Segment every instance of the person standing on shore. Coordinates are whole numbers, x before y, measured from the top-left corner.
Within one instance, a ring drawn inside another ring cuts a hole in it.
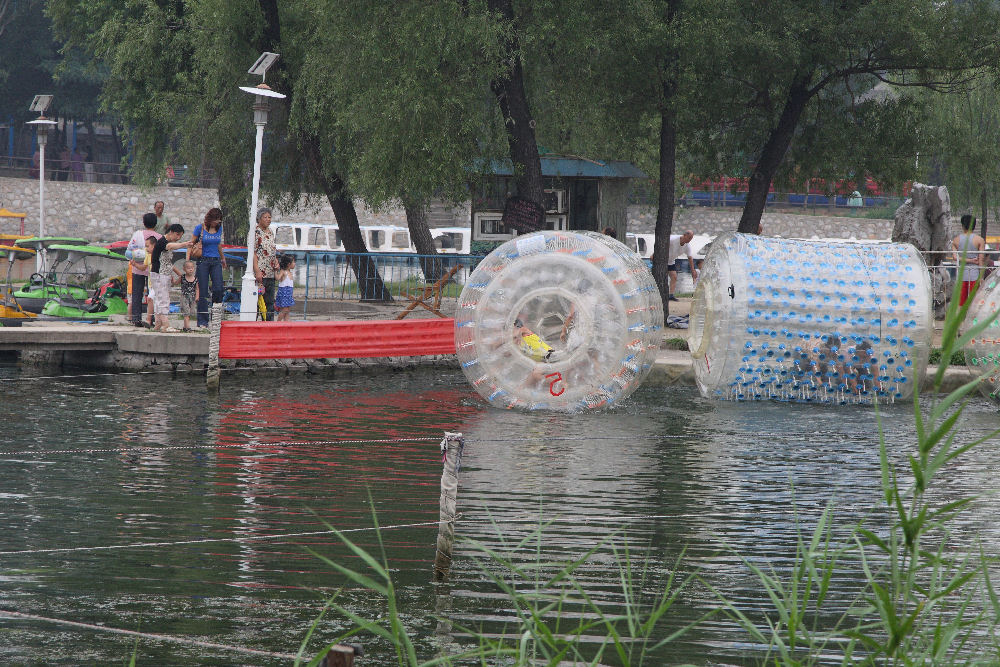
[[[131,322],[138,327],[143,326],[143,296],[149,280],[149,272],[144,261],[137,261],[133,259],[129,261],[132,274],[132,286],[130,314]],[[138,249],[146,249],[146,240],[151,237],[157,240],[162,236],[155,231],[157,220],[155,213],[146,213],[143,217],[143,229],[137,230],[130,239],[126,248],[134,253]],[[146,327],[152,326],[152,319],[153,309],[149,308]]]
[[[964,305],[970,296],[974,293],[980,277],[980,266],[982,254],[985,249],[985,240],[980,236],[973,233],[976,221],[972,215],[967,214],[961,216],[961,222],[963,233],[953,238],[952,245],[956,261],[960,263],[964,255],[965,265],[961,278],[962,283],[959,306]]]
[[[167,228],[167,232],[156,242],[153,252],[151,263],[151,279],[155,320],[154,330],[161,332],[175,332],[179,330],[169,327],[169,297],[173,274],[184,275],[173,266],[172,251],[176,249],[190,247],[191,242],[179,242],[185,230],[178,224],[172,224]]]
[[[201,255],[197,260],[197,268],[196,272],[199,289],[197,305],[197,326],[201,328],[209,326],[210,310],[208,306],[208,298],[211,294],[212,303],[221,303],[223,296],[223,271],[227,268],[225,256],[221,249],[221,243],[223,239],[222,220],[222,211],[218,208],[211,208],[206,214],[203,222],[195,227],[192,234],[194,244],[201,243]],[[192,260],[190,247],[187,253],[187,258]],[[211,279],[211,292],[209,290],[209,279]]]
[[[275,306],[279,311],[277,317],[277,321],[288,321],[290,316],[290,311],[294,304],[294,281],[295,259],[292,255],[282,255],[279,261],[279,270],[276,277],[278,282],[275,300]]]
[[[171,223],[169,218],[164,213],[165,205],[163,201],[156,201],[153,206],[153,210],[157,218],[156,230],[158,234],[163,235],[165,234],[167,229]]]
[[[278,264],[274,233],[270,228],[272,216],[270,208],[260,208],[256,214],[257,226],[253,259],[253,270],[258,287],[263,289],[263,297],[267,312],[265,317],[266,321],[272,321],[274,317],[275,277]]]
[[[183,317],[183,331],[186,332],[190,331],[190,323],[191,317],[197,317],[197,306],[199,291],[199,286],[196,274],[196,263],[188,259],[184,264],[184,273],[178,281],[181,289],[180,311]]]
[[[675,295],[678,278],[676,263],[683,247],[686,252],[689,267],[693,280],[697,280],[698,276],[698,270],[695,265],[690,243],[694,236],[694,231],[688,230],[680,235],[671,235],[668,248],[668,266],[669,288],[668,300],[676,301],[677,297]]]

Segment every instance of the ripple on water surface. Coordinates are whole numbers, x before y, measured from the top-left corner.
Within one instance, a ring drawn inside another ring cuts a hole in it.
[[[509,602],[489,579],[507,570],[482,558],[480,548],[497,550],[519,566],[571,559],[596,549],[577,577],[589,596],[614,612],[624,603],[616,566],[627,543],[630,557],[652,563],[645,590],[656,591],[683,550],[706,569],[712,582],[750,610],[764,605],[764,596],[735,555],[783,568],[794,551],[797,521],[808,526],[831,498],[845,521],[868,515],[879,503],[879,462],[874,410],[774,403],[749,405],[704,401],[691,389],[643,387],[622,407],[609,413],[576,415],[527,414],[486,408],[457,371],[319,378],[224,377],[219,397],[208,396],[201,378],[134,375],[28,380],[13,368],[0,368],[0,421],[3,425],[0,461],[0,607],[29,613],[293,654],[326,596],[343,587],[338,601],[372,618],[383,611],[378,598],[346,581],[305,549],[309,548],[349,567],[362,568],[361,561],[330,534],[308,535],[333,525],[370,550],[381,549],[372,527],[372,506],[384,527],[383,545],[400,590],[401,608],[422,653],[469,641],[457,626],[474,626],[494,635],[515,619]],[[70,655],[82,662],[122,661],[132,654],[130,639],[36,623],[4,619],[0,662],[28,662]],[[460,478],[458,544],[450,583],[441,587],[430,584],[441,470],[438,442],[445,430],[464,432],[467,444]],[[737,629],[718,619],[661,654],[663,661],[743,662],[758,654]],[[236,654],[146,641],[137,649],[138,663],[232,664]],[[959,494],[987,484],[998,463],[994,448],[982,448],[948,474],[948,494]],[[905,454],[913,443],[911,406],[881,408],[893,455]],[[696,617],[713,605],[705,591],[693,589],[680,600],[673,628]],[[995,417],[991,405],[975,402],[965,419],[968,431],[984,431]],[[973,512],[968,524],[995,541],[990,505]],[[347,624],[331,615],[316,633],[325,642]],[[280,664],[280,660],[246,656],[241,664]],[[369,636],[369,655],[387,648]],[[281,541],[257,539],[276,534],[299,534]],[[530,578],[514,579],[526,591],[534,585]],[[157,547],[105,548],[149,543]]]

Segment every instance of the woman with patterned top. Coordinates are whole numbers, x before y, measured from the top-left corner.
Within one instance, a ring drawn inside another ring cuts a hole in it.
[[[253,270],[258,287],[263,289],[263,297],[266,310],[266,320],[271,322],[274,318],[275,275],[278,268],[277,251],[273,232],[270,228],[272,215],[270,208],[260,208],[256,216],[257,224],[253,262]]]

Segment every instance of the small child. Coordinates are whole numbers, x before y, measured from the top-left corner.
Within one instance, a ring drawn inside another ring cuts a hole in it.
[[[196,263],[188,259],[183,265],[184,273],[179,280],[181,290],[180,311],[183,316],[183,331],[186,332],[190,331],[190,319],[197,316],[197,301],[199,297],[200,290],[196,275]]]
[[[279,321],[289,321],[290,310],[294,303],[293,293],[294,283],[293,277],[295,265],[295,258],[290,255],[282,255],[279,261],[279,270],[276,276],[277,282],[277,290],[275,298],[275,306],[278,310],[278,315],[276,319]]]
[[[145,242],[145,256],[142,262],[144,266],[147,276],[151,273],[152,255],[159,236],[149,236]],[[147,279],[147,284],[146,289],[147,295],[143,302],[146,306],[147,312],[146,320],[147,324],[147,328],[152,328],[154,319],[154,309],[152,305],[152,295],[153,293],[152,282]]]
[[[151,267],[153,250],[154,250],[158,238],[151,236],[145,240],[145,256],[142,261],[143,265],[148,272]]]

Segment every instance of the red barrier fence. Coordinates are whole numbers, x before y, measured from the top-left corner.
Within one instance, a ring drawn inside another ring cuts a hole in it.
[[[358,358],[454,354],[456,350],[454,339],[454,319],[433,319],[406,320],[295,322],[249,322],[225,321],[221,323],[219,358],[238,359],[317,358]]]

